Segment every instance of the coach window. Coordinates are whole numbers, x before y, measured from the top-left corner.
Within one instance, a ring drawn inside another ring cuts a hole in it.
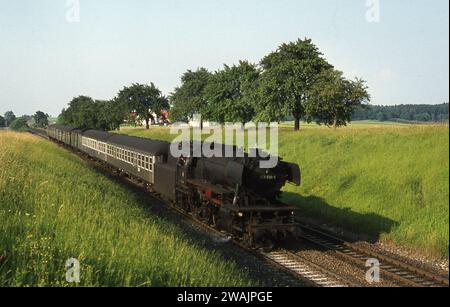
[[[150,170],[149,165],[149,157],[146,156],[145,159],[145,169]]]

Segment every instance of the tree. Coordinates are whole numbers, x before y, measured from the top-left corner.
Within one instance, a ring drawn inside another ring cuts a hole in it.
[[[33,116],[35,123],[36,127],[40,128],[44,128],[47,127],[49,122],[48,121],[49,115],[41,111],[37,111],[35,115]]]
[[[229,122],[240,122],[245,123],[251,121],[255,115],[255,103],[253,96],[258,79],[260,75],[260,71],[255,65],[245,61],[240,61],[238,65],[229,66],[225,65],[223,69],[216,72],[212,75],[205,89],[205,96],[208,102],[207,106],[203,110],[203,115],[205,119],[222,123]]]
[[[354,81],[348,80],[343,77],[343,73],[333,69],[329,69],[320,74],[311,89],[308,102],[304,104],[306,117],[305,117],[308,122],[316,121],[316,123],[336,128],[340,126],[344,126],[351,121],[353,115],[356,109],[367,104],[370,100],[370,96],[365,85],[365,81],[358,79]]]
[[[4,126],[9,127],[11,125],[14,120],[16,120],[16,116],[15,115],[12,111],[9,111],[5,113],[4,116],[6,123],[6,125]]]
[[[5,127],[6,126],[6,122],[4,118],[4,116],[3,118],[0,114],[0,128]]]
[[[376,119],[381,122],[383,122],[387,121],[388,118],[386,114],[382,112],[380,112],[376,115]]]
[[[432,120],[432,118],[430,114],[428,113],[420,113],[422,114],[418,114],[414,116],[414,120],[416,121],[423,122],[428,122]]]
[[[81,128],[98,128],[98,112],[97,107],[95,101],[91,97],[85,96],[79,96],[72,99],[67,109],[64,109],[57,121],[62,124],[70,125]]]
[[[22,117],[15,119],[11,124],[10,126],[12,130],[17,131],[23,131],[29,128],[27,122],[26,118]]]
[[[137,115],[145,120],[147,129],[150,129],[150,122],[155,120],[153,113],[160,117],[161,111],[169,108],[168,100],[154,84],[146,85],[134,83],[130,87],[126,87],[118,93],[118,98],[129,112],[136,112]]]
[[[96,105],[97,112],[97,128],[106,131],[110,131],[119,129],[121,124],[123,124],[125,117],[126,119],[127,111],[123,104],[116,98],[108,101],[97,100],[95,101]]]
[[[108,107],[104,109],[104,112],[107,112],[106,116],[107,116],[109,123],[110,130],[113,130],[120,129],[120,127],[124,122],[124,121],[129,114],[126,105],[124,105],[121,101],[121,100],[116,97],[114,98],[108,102],[107,106]]]
[[[304,114],[304,104],[308,103],[310,98],[309,94],[311,89],[320,73],[333,67],[322,57],[322,54],[310,39],[299,40],[294,42],[283,44],[279,47],[277,51],[271,53],[262,59],[261,64],[263,70],[259,84],[258,97],[257,119],[264,121],[280,121],[289,115],[293,115],[295,122],[295,130],[300,130],[300,122],[301,118]]]
[[[211,77],[211,73],[205,68],[200,68],[195,71],[188,70],[181,78],[182,85],[176,88],[169,98],[171,105],[171,113],[170,117],[172,121],[182,121],[186,122],[196,114],[201,114],[204,109],[207,105],[207,100],[205,96],[205,89]]]
[[[73,126],[81,128],[88,128],[107,131],[118,129],[125,119],[127,114],[127,110],[123,103],[117,98],[109,101],[99,100],[93,100],[92,98],[85,96],[80,96],[73,99],[70,103],[68,108],[63,110],[58,119],[59,123]]]

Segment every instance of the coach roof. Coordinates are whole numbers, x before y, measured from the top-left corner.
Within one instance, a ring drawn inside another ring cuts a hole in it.
[[[49,126],[50,129],[57,129],[62,131],[69,132],[75,129],[74,127],[63,125],[56,124],[54,125]]]
[[[71,132],[74,133],[81,134],[85,131],[87,130],[85,129],[75,129]]]
[[[135,150],[139,152],[152,154],[153,155],[161,155],[168,154],[170,144],[166,142],[147,139],[123,135],[114,134],[108,141],[108,143],[131,150]]]
[[[84,132],[83,131],[83,136],[89,138],[97,140],[103,142],[107,142],[109,138],[110,138],[114,135],[112,134],[107,132],[94,130],[88,130]]]

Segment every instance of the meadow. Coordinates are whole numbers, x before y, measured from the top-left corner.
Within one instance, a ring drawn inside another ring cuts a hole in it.
[[[314,125],[303,125],[301,132],[295,132],[289,124],[280,125],[279,153],[286,161],[298,163],[302,170],[303,183],[300,187],[287,185],[284,190],[283,201],[299,207],[299,216],[333,228],[357,234],[369,240],[393,243],[406,249],[410,249],[434,258],[448,258],[449,241],[449,125],[412,125],[385,123],[362,122],[352,124],[347,127],[334,130]],[[147,130],[140,128],[123,128],[120,133],[170,141],[177,135],[170,135],[168,128],[154,128]]]
[[[26,133],[0,132],[0,286],[72,286],[66,282],[66,259],[77,258],[81,264],[81,286],[247,286],[256,284],[235,264],[224,260],[219,254],[199,246],[178,227],[165,220],[150,213],[147,207],[151,199],[132,192],[121,184],[88,167],[81,159],[56,145]]]

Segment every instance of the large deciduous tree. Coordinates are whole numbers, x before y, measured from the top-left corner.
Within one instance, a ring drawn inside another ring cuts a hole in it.
[[[24,131],[28,129],[29,127],[27,123],[27,119],[24,117],[19,117],[21,118],[17,118],[11,123],[10,128],[15,131]]]
[[[6,126],[6,122],[3,116],[0,115],[0,128],[5,127]]]
[[[332,66],[323,58],[322,54],[310,39],[300,40],[282,45],[276,51],[271,53],[262,59],[260,64],[263,69],[259,84],[257,110],[257,119],[263,121],[281,121],[287,116],[293,115],[295,121],[295,130],[300,130],[300,121],[304,113],[304,106],[310,99],[310,91],[322,71],[332,68]]]
[[[207,106],[203,110],[203,115],[205,119],[222,123],[229,122],[240,122],[245,123],[251,121],[255,115],[255,102],[252,95],[254,93],[257,82],[260,75],[260,71],[257,66],[246,61],[240,61],[238,65],[229,66],[225,65],[223,69],[216,72],[212,75],[205,89],[205,96],[208,102]]]
[[[49,115],[41,111],[37,111],[33,117],[35,122],[35,126],[39,128],[43,128],[47,127],[49,123],[48,121]]]
[[[79,96],[72,99],[67,109],[64,109],[58,119],[58,123],[70,125],[81,128],[98,128],[98,110],[95,101],[91,97],[85,96]]]
[[[15,115],[12,111],[9,111],[5,113],[4,116],[6,123],[6,127],[9,127],[12,123],[12,122],[16,120],[16,116]]]
[[[152,83],[149,85],[139,84],[135,83],[128,87],[126,87],[119,92],[118,98],[130,112],[135,112],[141,118],[145,120],[147,129],[150,129],[150,121],[155,119],[153,114],[160,116],[162,110],[169,108],[168,100],[156,86]]]
[[[81,128],[88,128],[108,131],[118,129],[123,122],[128,112],[128,110],[120,100],[116,98],[110,101],[98,100],[93,100],[92,98],[85,96],[80,96],[73,99],[70,103],[68,108],[63,110],[58,119],[58,123],[70,125]]]
[[[170,117],[172,121],[182,121],[186,122],[196,114],[201,114],[204,109],[207,105],[207,100],[205,97],[205,89],[211,77],[211,73],[206,68],[200,68],[195,71],[189,70],[181,76],[181,86],[176,88],[169,98],[171,106],[171,112]]]
[[[364,81],[360,79],[352,80],[345,79],[342,72],[332,69],[321,72],[310,91],[310,97],[305,105],[306,120],[309,122],[315,121],[319,124],[323,124],[330,127],[335,127],[344,126],[351,121],[353,115],[356,109],[367,104],[371,100]]]
[[[127,113],[126,109],[123,106],[116,98],[112,100],[95,100],[95,106],[97,110],[97,129],[106,131],[110,131],[120,129],[120,125],[123,123]]]

